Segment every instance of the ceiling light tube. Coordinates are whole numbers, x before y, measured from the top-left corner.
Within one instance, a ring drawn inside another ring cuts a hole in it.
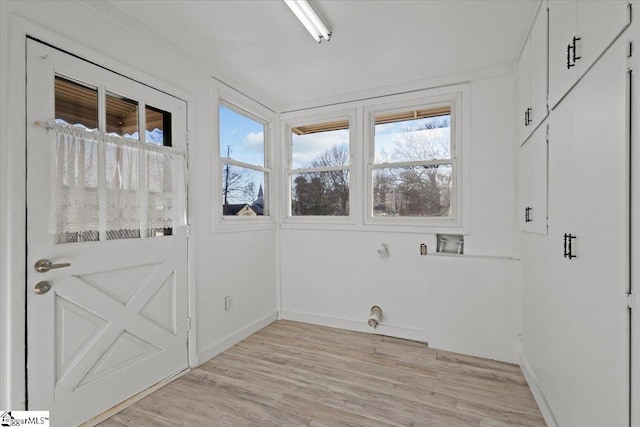
[[[292,11],[317,42],[321,42],[323,39],[328,41],[331,37],[331,33],[325,24],[324,24],[313,10],[306,0],[284,0],[287,5]]]

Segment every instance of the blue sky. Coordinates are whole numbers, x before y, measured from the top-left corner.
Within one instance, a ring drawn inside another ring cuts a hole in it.
[[[304,135],[292,135],[292,169],[309,167],[311,162],[317,158],[321,154],[335,145],[348,147],[349,143],[349,132],[347,129],[315,133]]]
[[[442,117],[409,120],[391,123],[379,124],[375,126],[375,162],[394,161],[431,160],[426,158],[398,159],[393,158],[392,154],[394,147],[409,140],[424,141],[418,145],[425,145],[431,148],[429,151],[450,157],[450,127],[430,129],[422,129],[425,125],[442,120]],[[383,155],[386,151],[387,156]]]
[[[229,145],[231,149],[230,157],[235,160],[256,165],[264,166],[264,125],[221,105],[219,111],[220,135],[220,157],[227,157],[227,149]]]

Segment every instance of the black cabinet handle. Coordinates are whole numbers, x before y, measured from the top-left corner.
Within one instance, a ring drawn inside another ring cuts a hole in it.
[[[531,123],[531,114],[532,110],[531,108],[527,108],[525,111],[524,115],[525,119],[525,126],[529,126]]]
[[[573,36],[572,49],[572,55],[573,63],[575,64],[576,61],[580,59],[582,58],[578,56],[576,56],[577,47],[577,43],[576,42],[581,40],[581,38]]]
[[[577,41],[581,41],[581,38],[577,37],[574,36],[572,39],[572,43],[568,44],[567,47],[567,69],[569,69],[574,66],[575,66],[575,62],[580,59],[581,59],[581,57],[576,55],[577,51]]]
[[[526,207],[525,210],[525,223],[532,222],[531,216],[531,212],[532,208],[530,207]]]
[[[576,258],[576,256],[573,252],[573,248],[572,241],[578,237],[565,233],[564,236],[564,257],[569,259],[570,260],[574,258]]]

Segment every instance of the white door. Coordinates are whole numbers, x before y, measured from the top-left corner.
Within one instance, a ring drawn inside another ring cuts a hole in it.
[[[555,109],[549,124],[549,157],[550,161],[549,192],[549,236],[544,267],[548,274],[546,310],[544,316],[555,320],[546,332],[548,347],[538,351],[546,351],[553,362],[539,368],[545,372],[538,377],[559,426],[629,426],[629,315],[624,303],[624,296],[629,283],[629,169],[629,147],[626,137],[630,116],[627,106],[629,91],[627,82],[626,45],[619,42],[604,56]],[[564,234],[575,236],[569,250],[575,258],[564,257]]]
[[[52,219],[61,209],[52,198],[54,161],[59,153],[47,123],[62,122],[127,137],[131,144],[157,144],[186,149],[186,105],[183,101],[95,65],[29,39],[27,65],[27,352],[28,407],[32,410],[49,410],[54,426],[76,425],[95,416],[154,384],[187,367],[187,246],[186,227],[153,228],[153,220],[143,208],[151,203],[150,169],[141,156],[137,163],[125,162],[122,148],[92,153],[97,161],[93,166],[81,165],[79,169],[86,177],[86,197],[78,214],[97,218],[93,227],[85,232],[52,232]],[[138,183],[126,193],[128,206],[140,206],[127,214],[140,216],[140,226],[116,229],[109,225],[115,203],[104,181],[110,173],[117,174],[117,187]],[[54,264],[71,264],[39,273],[34,266],[40,260],[49,260]],[[80,160],[90,158],[89,149],[84,146]]]

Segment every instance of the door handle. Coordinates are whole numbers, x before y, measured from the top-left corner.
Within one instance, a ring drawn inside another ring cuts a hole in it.
[[[54,269],[68,267],[72,265],[69,263],[63,263],[53,264],[50,260],[44,259],[40,259],[35,263],[34,267],[37,272],[42,273],[48,272],[49,270]]]
[[[47,293],[51,288],[51,286],[49,282],[45,281],[40,281],[42,282],[37,283],[34,288],[34,292],[39,295]]]

